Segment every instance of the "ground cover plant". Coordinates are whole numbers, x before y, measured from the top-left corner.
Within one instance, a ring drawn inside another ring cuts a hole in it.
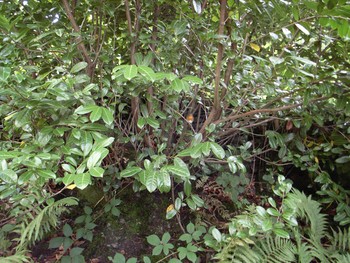
[[[0,262],[38,262],[42,261],[79,262],[215,262],[350,262],[349,233],[350,113],[349,31],[350,2],[343,0],[295,1],[258,0],[254,1],[213,0],[173,1],[111,0],[13,1],[2,0],[0,4],[0,125]],[[146,214],[132,230],[128,242],[145,243],[139,254],[132,254],[119,248],[118,241],[113,241],[101,259],[90,257],[89,246],[105,228],[127,225],[124,219]],[[33,254],[40,244],[46,244],[50,255],[39,258]],[[151,220],[160,227],[147,234],[143,231]],[[144,199],[148,204],[132,203]]]

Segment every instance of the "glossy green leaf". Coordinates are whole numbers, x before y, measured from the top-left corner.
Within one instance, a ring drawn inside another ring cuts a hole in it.
[[[75,178],[75,174],[66,174],[62,180],[62,181],[66,186],[71,184],[71,182],[72,184]]]
[[[184,81],[178,78],[174,79],[171,83],[171,88],[175,91],[179,93],[182,91],[188,91],[189,89],[189,84]]]
[[[132,166],[127,168],[122,171],[121,170],[120,176],[123,178],[131,177],[137,174],[143,170],[139,167]]]
[[[142,117],[138,118],[137,124],[138,128],[142,129],[146,124],[146,118]]]
[[[108,125],[111,125],[113,123],[114,119],[113,114],[109,109],[103,107],[101,108],[102,112],[102,118],[104,122]]]
[[[7,67],[0,67],[0,81],[2,82],[6,82],[7,80],[11,74],[11,68]]]
[[[100,139],[96,140],[92,148],[94,150],[98,150],[98,149],[107,147],[111,145],[114,141],[114,137],[109,137],[105,139]]]
[[[212,151],[215,156],[219,159],[223,159],[225,156],[225,152],[223,148],[217,143],[213,142],[211,142],[210,145]]]
[[[68,172],[73,174],[74,172],[75,174],[75,169],[72,165],[64,163],[64,164],[61,165],[64,170]]]
[[[85,62],[80,62],[76,64],[72,67],[72,68],[70,72],[71,73],[76,73],[86,68],[88,64]]]
[[[146,120],[147,124],[151,126],[152,128],[157,129],[158,129],[160,125],[158,121],[156,119],[150,117],[146,118]]]
[[[74,182],[79,189],[84,189],[89,185],[91,184],[91,175],[88,173],[79,173],[81,174],[76,174],[74,178]]]
[[[153,170],[145,170],[140,173],[140,179],[141,183],[145,185],[147,189],[150,193],[154,192],[157,188],[158,185],[157,172]]]
[[[202,79],[199,78],[199,77],[188,75],[186,75],[183,79],[183,80],[191,82],[195,84],[201,84],[203,83]]]
[[[212,233],[213,237],[219,242],[223,241],[222,240],[222,236],[220,232],[217,228],[213,228]]]
[[[99,167],[93,167],[89,170],[89,174],[90,172],[91,176],[96,177],[103,177],[103,175],[105,170],[103,168]]]
[[[10,169],[5,169],[7,170],[0,171],[0,182],[3,181],[3,182],[11,184],[16,182],[18,178],[17,174],[12,170]]]
[[[89,156],[89,157],[87,161],[87,168],[90,169],[98,164],[107,156],[108,152],[108,150],[104,148],[100,148],[96,150]]]
[[[138,70],[137,66],[133,65],[129,65],[124,68],[124,77],[128,80],[130,80],[137,76]]]
[[[273,229],[273,232],[278,236],[282,238],[288,238],[289,240],[290,236],[289,233],[286,231],[282,229],[278,228],[277,229]]]
[[[17,157],[21,156],[21,153],[17,151],[0,151],[0,160],[3,159],[8,159]]]
[[[100,107],[95,107],[92,112],[91,111],[90,118],[91,122],[94,122],[98,120],[102,117],[102,108]]]
[[[54,179],[56,178],[56,174],[53,171],[49,170],[37,170],[38,175],[42,177],[42,178],[49,179]]]
[[[81,135],[80,146],[83,153],[83,156],[87,156],[90,152],[92,149],[93,140],[90,132],[85,131],[81,131]]]
[[[76,114],[82,115],[83,114],[89,113],[96,109],[97,108],[99,107],[95,105],[86,105],[84,106],[80,106],[73,112]]]
[[[155,73],[150,67],[146,66],[140,66],[139,65],[138,70],[140,73],[142,75],[148,80],[152,82],[155,81]]]

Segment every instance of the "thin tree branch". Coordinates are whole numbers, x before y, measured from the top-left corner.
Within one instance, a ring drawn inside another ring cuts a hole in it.
[[[87,73],[91,78],[94,70],[94,66],[93,61],[90,56],[83,42],[83,40],[81,36],[81,31],[75,20],[74,15],[73,17],[73,12],[67,0],[62,0],[63,6],[67,16],[72,26],[74,31],[80,35],[76,38],[76,41],[78,48],[81,52],[85,62],[89,64],[88,65]]]
[[[264,109],[258,109],[252,110],[248,112],[243,113],[236,115],[232,115],[222,119],[215,121],[214,124],[217,124],[242,118],[256,114],[263,113],[271,113],[280,111],[289,110],[304,105],[304,103],[295,103],[297,104],[293,104],[281,107],[276,108]],[[329,99],[331,97],[318,97],[320,98],[311,99],[309,103],[319,102],[325,100]]]
[[[218,47],[217,60],[215,74],[215,79],[214,100],[213,107],[208,117],[204,123],[200,130],[200,133],[204,134],[205,132],[205,128],[211,123],[221,117],[220,92],[221,69],[221,67],[223,54],[224,52],[224,45],[220,42],[219,41]],[[227,12],[226,11],[227,0],[221,0],[220,3],[220,22],[218,32],[219,37],[224,35],[224,31]]]

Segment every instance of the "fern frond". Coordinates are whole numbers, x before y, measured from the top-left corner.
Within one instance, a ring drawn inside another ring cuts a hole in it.
[[[294,253],[295,249],[295,245],[288,239],[285,239],[278,237],[273,238],[270,236],[266,238],[257,243],[256,247],[259,252],[261,260],[260,262],[283,263],[287,262],[289,263],[296,262],[296,259]]]
[[[78,205],[77,199],[72,197],[68,197],[54,202],[48,205],[38,212],[37,214],[29,224],[22,223],[20,242],[16,250],[21,250],[27,246],[32,244],[36,241],[41,239],[45,233],[56,227],[59,221],[59,216],[67,210],[66,206]]]
[[[350,252],[350,228],[342,230],[338,228],[338,232],[337,232],[332,229],[332,231],[333,235],[329,237],[331,242],[331,249],[335,251],[339,251],[341,253],[346,253]]]
[[[303,241],[301,237],[300,233],[296,228],[294,231],[294,237],[296,246],[294,248],[294,254],[295,254],[297,258],[297,262],[302,263],[309,263],[313,261],[314,259],[311,252],[312,250],[312,246],[308,243]]]
[[[9,263],[15,263],[30,262],[30,260],[26,256],[22,254],[23,252],[22,253],[18,253],[14,255],[6,257],[0,257],[0,262]]]
[[[332,260],[333,258],[332,262],[337,263],[349,263],[350,261],[350,253],[346,253],[348,254],[340,255],[340,254],[332,256]]]
[[[229,243],[227,243],[220,253],[215,256],[215,258],[219,260],[220,263],[243,263],[247,262],[252,263],[259,262],[260,256],[260,255],[250,248],[249,244],[243,240],[234,238],[232,238]]]
[[[312,240],[320,242],[323,237],[327,234],[327,230],[328,222],[325,214],[321,214],[321,208],[320,203],[311,199],[311,196],[307,196],[303,193],[295,189],[294,188],[293,192],[289,193],[287,199],[284,201],[288,202],[288,206],[296,208],[296,213],[302,218],[306,219],[310,226],[310,230],[308,234]]]

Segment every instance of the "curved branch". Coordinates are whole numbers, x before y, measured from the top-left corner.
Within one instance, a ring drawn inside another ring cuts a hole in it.
[[[297,104],[293,104],[281,107],[276,108],[262,109],[258,109],[252,110],[248,112],[243,113],[236,115],[232,115],[222,119],[220,119],[214,122],[214,124],[217,124],[242,118],[256,114],[261,113],[272,113],[291,109],[296,108],[303,105],[305,103],[295,103]],[[326,96],[328,97],[321,97],[310,100],[309,104],[310,103],[317,102],[329,99],[330,97]]]
[[[85,62],[88,64],[88,68],[87,73],[90,77],[92,77],[94,69],[94,64],[83,42],[83,40],[81,36],[81,31],[75,20],[74,15],[73,17],[73,12],[67,0],[62,0],[63,6],[67,16],[69,20],[70,21],[74,31],[80,35],[76,38],[76,41],[78,48],[81,52]]]

